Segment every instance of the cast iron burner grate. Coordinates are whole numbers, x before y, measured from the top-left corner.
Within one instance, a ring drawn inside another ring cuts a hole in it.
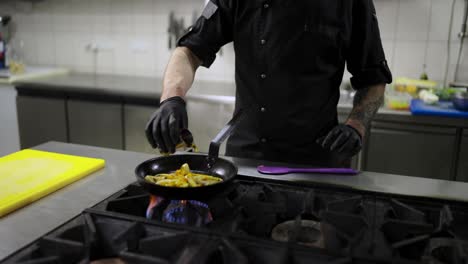
[[[325,247],[330,250],[358,257],[385,259],[398,259],[418,262],[423,261],[429,263],[468,263],[468,250],[467,237],[462,237],[466,231],[467,221],[464,228],[454,222],[460,223],[467,220],[466,215],[458,215],[454,217],[451,209],[447,206],[427,212],[421,211],[409,205],[394,199],[384,200],[379,200],[355,197],[354,198],[330,203],[326,210],[322,212],[322,231],[324,235]],[[440,218],[433,218],[436,211]]]
[[[224,232],[245,234],[257,237],[270,238],[274,227],[284,222],[295,221],[299,218],[303,220],[319,221],[319,212],[325,208],[327,201],[339,200],[350,196],[342,194],[321,193],[317,195],[313,190],[290,188],[272,184],[245,182],[240,182],[235,190],[224,195],[218,196],[206,201],[192,201],[192,203],[202,204],[204,206],[196,206],[198,210],[208,207],[210,214],[209,221],[193,221],[187,224]],[[164,219],[164,211],[172,201],[161,198],[153,198],[137,185],[130,185],[125,191],[110,199],[105,206],[101,206],[100,209],[139,217],[148,217],[148,208],[151,200],[159,199],[156,203],[161,205],[158,210],[152,210],[150,218],[156,221],[177,223],[179,221],[168,221]],[[186,224],[188,221],[180,221]]]
[[[32,264],[65,263],[69,264],[94,263],[132,263],[165,264],[173,263],[188,264],[236,264],[259,263],[280,264],[289,263],[306,264],[313,258],[316,263],[343,263],[344,258],[274,243],[263,242],[253,239],[234,237],[226,237],[189,230],[179,230],[154,224],[136,222],[130,219],[117,218],[98,213],[87,212],[37,241],[17,254],[7,259],[4,263],[27,263]]]
[[[59,228],[11,256],[5,263],[22,263],[82,263],[103,259],[117,259],[126,263],[294,263],[345,263],[387,263],[468,264],[468,206],[461,203],[384,195],[328,188],[312,188],[285,183],[276,183],[243,179],[236,182],[233,189],[223,194],[204,201],[173,201],[158,197],[152,197],[138,185],[133,184],[86,211],[83,215]]]
[[[352,258],[361,258],[373,261],[395,259],[409,261],[435,263],[468,263],[467,257],[468,225],[468,216],[460,213],[454,214],[449,206],[441,204],[426,206],[414,206],[396,199],[357,194],[348,192],[327,191],[323,189],[304,188],[258,182],[240,181],[236,189],[229,193],[203,202],[210,210],[212,217],[211,221],[196,225],[205,229],[218,231],[228,234],[239,234],[316,248],[321,248]],[[148,204],[149,196],[138,186],[132,185],[107,203],[107,210],[142,217]],[[163,219],[153,218],[164,223]]]

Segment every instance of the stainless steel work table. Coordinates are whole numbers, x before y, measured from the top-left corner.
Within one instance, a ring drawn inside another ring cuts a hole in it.
[[[135,181],[133,170],[141,162],[152,157],[152,155],[94,147],[54,142],[50,142],[34,148],[40,150],[106,159],[106,168],[66,187],[36,202],[0,219],[0,260],[44,234],[77,215],[84,209],[95,204],[129,184]],[[387,193],[464,201],[468,201],[468,183],[453,182],[368,172],[363,172],[356,176],[307,175],[303,174],[276,176],[266,176],[258,174],[255,167],[263,162],[243,159],[232,159],[239,166],[239,175],[291,181],[316,185],[329,185],[375,192]],[[9,186],[2,186],[3,189]]]

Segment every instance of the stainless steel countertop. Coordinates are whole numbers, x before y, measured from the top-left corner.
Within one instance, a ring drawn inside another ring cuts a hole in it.
[[[80,180],[30,205],[16,211],[0,219],[0,259],[2,259],[16,250],[51,230],[80,213],[83,209],[91,206],[97,203],[116,191],[135,181],[133,170],[138,162],[148,159],[149,155],[144,154],[120,151],[94,147],[89,147],[60,143],[51,142],[42,145],[34,149],[106,159],[106,168]]]
[[[116,98],[130,103],[157,104],[159,100],[162,89],[162,79],[145,77],[133,76],[112,75],[83,73],[69,73],[71,74],[44,78],[18,81],[14,83],[19,91],[31,91],[38,94],[46,93],[51,93],[72,96],[81,96],[87,100],[103,100],[109,98]],[[236,88],[235,83],[230,82],[208,81],[196,81],[187,96],[188,100],[205,101],[224,104],[234,104],[235,100],[235,92]],[[374,121],[393,122],[412,124],[459,127],[468,128],[468,119],[442,117],[428,116],[413,116],[409,111],[399,111],[381,108],[375,118]],[[347,115],[351,110],[352,105],[348,102],[341,102],[338,106],[338,113]]]
[[[70,95],[77,94],[91,95],[103,97],[141,98],[140,99],[159,101],[160,96],[162,89],[162,79],[138,76],[111,75],[101,74],[77,73],[71,73],[66,75],[30,80],[18,81],[13,84],[21,90],[27,88],[40,92],[57,92]],[[231,96],[235,96],[235,84],[231,82],[209,81],[195,81],[189,93],[191,95]]]
[[[50,77],[62,75],[69,73],[69,70],[62,68],[49,67],[35,66],[27,66],[24,73],[20,74],[12,75],[11,76],[8,69],[4,69],[0,70],[0,84],[10,84],[18,81],[29,80],[33,79]]]
[[[153,157],[153,155],[94,147],[54,142],[50,142],[34,148],[41,150],[106,159],[106,168],[66,187],[30,205],[16,211],[0,219],[0,260],[80,213],[84,209],[97,203],[129,184],[135,181],[133,170],[140,162]],[[239,166],[239,175],[272,179],[285,180],[314,185],[328,185],[368,191],[435,198],[440,198],[449,200],[468,201],[468,183],[454,182],[369,172],[363,172],[356,176],[340,176],[305,174],[301,174],[277,176],[267,176],[259,174],[256,170],[256,166],[264,162],[236,158],[232,160]]]

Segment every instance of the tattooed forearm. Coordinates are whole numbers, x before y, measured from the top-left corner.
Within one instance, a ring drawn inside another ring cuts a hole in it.
[[[384,98],[382,94],[376,97],[371,98],[367,98],[369,93],[369,88],[364,89],[360,90],[356,93],[353,104],[353,109],[349,117],[351,119],[358,120],[362,122],[366,127],[374,117],[376,113],[383,103]]]
[[[385,85],[378,85],[358,90],[356,93],[353,104],[353,108],[350,114],[348,119],[347,124],[351,125],[357,129],[363,135],[369,126],[377,111],[382,105],[384,101],[384,97]]]

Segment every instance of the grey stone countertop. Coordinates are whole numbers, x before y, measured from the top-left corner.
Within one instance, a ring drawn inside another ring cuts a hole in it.
[[[94,147],[54,142],[50,142],[34,148],[40,150],[106,159],[106,167],[70,185],[0,219],[0,260],[77,215],[85,209],[97,203],[136,180],[134,174],[134,168],[143,161],[154,157],[155,155]],[[280,176],[270,176],[262,175],[257,172],[256,167],[261,164],[276,165],[254,160],[238,159],[230,159],[239,167],[239,174],[243,177],[255,177],[281,181],[292,181],[302,185],[321,186],[328,186],[367,191],[443,199],[447,200],[468,201],[468,183],[455,182],[368,172],[362,172],[356,176],[344,176],[305,174],[292,174]]]
[[[86,73],[72,73],[64,75],[56,76],[14,82],[14,84],[20,92],[49,93],[56,93],[70,96],[77,95],[81,96],[87,99],[93,99],[94,97],[98,100],[109,98],[118,98],[124,101],[141,103],[154,105],[152,104],[158,104],[162,89],[162,78],[156,78],[132,76],[94,74]],[[428,116],[413,116],[409,111],[400,111],[383,108],[379,110],[375,120],[377,121],[427,125],[462,127],[468,128],[468,119],[442,117]],[[210,81],[195,81],[187,96],[188,100],[201,100],[229,104],[233,104],[235,100],[235,83],[230,82]],[[350,102],[340,102],[337,113],[347,115],[353,106]]]

